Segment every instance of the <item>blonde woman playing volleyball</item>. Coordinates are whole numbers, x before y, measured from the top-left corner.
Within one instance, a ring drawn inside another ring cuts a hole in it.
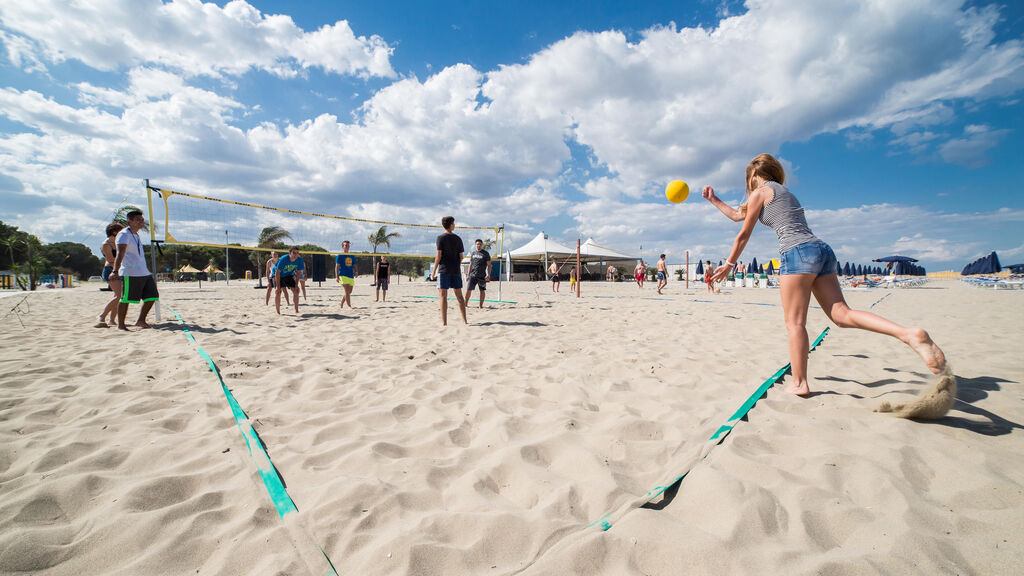
[[[746,202],[738,208],[732,208],[717,198],[710,186],[703,187],[702,196],[732,220],[744,224],[735,239],[727,262],[713,271],[714,282],[726,277],[742,253],[758,220],[777,233],[781,258],[781,295],[787,332],[793,380],[784,390],[803,397],[811,393],[806,373],[809,345],[806,323],[809,301],[812,294],[830,319],[841,328],[858,328],[892,336],[910,346],[923,360],[932,373],[940,375],[946,368],[946,360],[942,351],[923,329],[904,327],[872,313],[851,309],[845,301],[836,274],[836,257],[829,246],[813,235],[807,225],[803,209],[796,197],[784,186],[785,174],[782,165],[772,155],[762,154],[752,160],[746,170]]]

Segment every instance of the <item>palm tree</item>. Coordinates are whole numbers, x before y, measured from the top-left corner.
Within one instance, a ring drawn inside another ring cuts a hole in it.
[[[392,239],[401,237],[401,234],[397,232],[388,232],[386,225],[380,227],[377,231],[367,237],[368,241],[373,248],[373,253],[376,253],[377,248],[382,245],[383,245],[390,249]]]
[[[15,263],[13,251],[13,246],[17,244],[19,240],[16,235],[12,235],[4,239],[0,240],[0,246],[6,246],[9,251],[10,261],[10,265],[13,267]]]
[[[111,221],[119,223],[126,227],[128,226],[127,221],[127,214],[134,211],[138,211],[145,214],[145,211],[134,205],[126,204],[114,210]],[[151,225],[153,230],[157,230],[157,226],[155,222],[147,222],[147,225],[141,230],[148,232]]]
[[[369,235],[367,239],[373,249],[373,253],[375,254],[379,246],[384,245],[390,250],[392,239],[401,237],[401,234],[397,232],[387,232],[387,225],[382,225],[377,231]],[[374,256],[372,263],[373,266],[377,265]]]
[[[282,243],[286,239],[292,239],[290,232],[279,226],[269,226],[262,229],[257,239],[257,247],[262,248],[270,248]],[[259,287],[262,287],[263,268],[260,261],[260,251],[250,253],[250,260],[256,265],[259,284]]]

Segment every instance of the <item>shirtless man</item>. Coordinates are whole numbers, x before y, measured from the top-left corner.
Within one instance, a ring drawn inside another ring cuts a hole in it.
[[[609,265],[607,270],[606,279],[606,280],[611,282],[615,280],[616,269],[613,265]]]
[[[557,264],[557,261],[553,259],[550,264],[548,271],[552,284],[552,288],[553,292],[558,292],[560,281],[558,273],[559,272],[559,268]]]
[[[665,260],[666,256],[665,254],[661,254],[657,266],[657,280],[658,278],[657,292],[660,296],[662,294],[661,289],[667,285],[667,268]]]
[[[639,288],[642,288],[645,278],[646,278],[647,268],[643,261],[640,261],[637,265],[634,270],[634,274],[635,280]]]

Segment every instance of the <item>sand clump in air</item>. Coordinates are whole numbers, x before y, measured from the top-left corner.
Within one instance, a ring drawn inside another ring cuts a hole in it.
[[[901,418],[931,420],[942,418],[952,407],[956,401],[957,385],[956,379],[948,363],[945,368],[934,381],[932,386],[922,391],[914,400],[907,403],[893,405],[887,401],[881,402],[874,412],[889,413]]]

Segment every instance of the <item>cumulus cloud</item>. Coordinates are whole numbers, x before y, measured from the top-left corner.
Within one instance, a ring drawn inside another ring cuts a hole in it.
[[[187,75],[239,75],[251,69],[262,69],[283,77],[293,76],[303,69],[317,67],[329,73],[387,77],[396,76],[390,64],[392,49],[380,36],[357,37],[346,20],[307,32],[296,26],[289,16],[263,14],[245,1],[234,0],[222,7],[197,0],[173,0],[167,4],[157,0],[107,0],[98,6],[91,3],[70,3],[57,0],[18,0],[0,4],[0,23],[11,32],[1,36],[14,65],[37,70],[41,62],[59,63],[72,58],[98,70],[109,71],[146,64],[157,64]]]
[[[465,64],[450,65],[425,78],[403,77],[369,95],[351,119],[324,113],[292,122],[240,123],[255,108],[229,84],[201,85],[197,76],[227,77],[260,68],[299,83],[303,69],[317,67],[331,73],[392,77],[391,49],[380,37],[357,37],[345,20],[307,33],[286,16],[264,14],[240,0],[221,7],[192,0],[170,2],[110,0],[99,9],[41,0],[0,3],[0,35],[12,64],[27,69],[72,58],[98,70],[122,73],[123,82],[112,85],[72,84],[73,100],[8,87],[0,89],[0,114],[28,128],[0,137],[0,171],[20,181],[27,196],[46,189],[57,178],[66,194],[101,182],[108,202],[148,175],[174,187],[280,206],[301,204],[322,212],[430,221],[449,209],[474,222],[501,222],[525,236],[551,214],[570,214],[577,227],[550,233],[593,235],[602,243],[632,245],[642,236],[666,253],[690,245],[721,255],[731,244],[732,226],[698,199],[670,209],[653,201],[667,180],[678,178],[734,191],[742,186],[743,167],[755,154],[828,132],[846,131],[852,143],[887,134],[895,148],[969,166],[978,164],[1006,132],[978,124],[955,136],[956,102],[1001,97],[1018,92],[1024,82],[1024,51],[1018,39],[995,44],[996,9],[965,9],[953,0],[909,0],[902,2],[833,2],[826,11],[815,0],[750,0],[744,13],[728,16],[712,28],[652,27],[633,39],[617,31],[577,32],[518,63],[483,72]],[[847,229],[838,213],[808,211],[853,254],[894,250],[894,237],[917,238],[916,217],[942,216],[908,206],[850,208],[886,224]],[[773,253],[774,236],[765,230],[751,242],[759,253]],[[566,169],[577,149],[583,149],[592,171]]]

